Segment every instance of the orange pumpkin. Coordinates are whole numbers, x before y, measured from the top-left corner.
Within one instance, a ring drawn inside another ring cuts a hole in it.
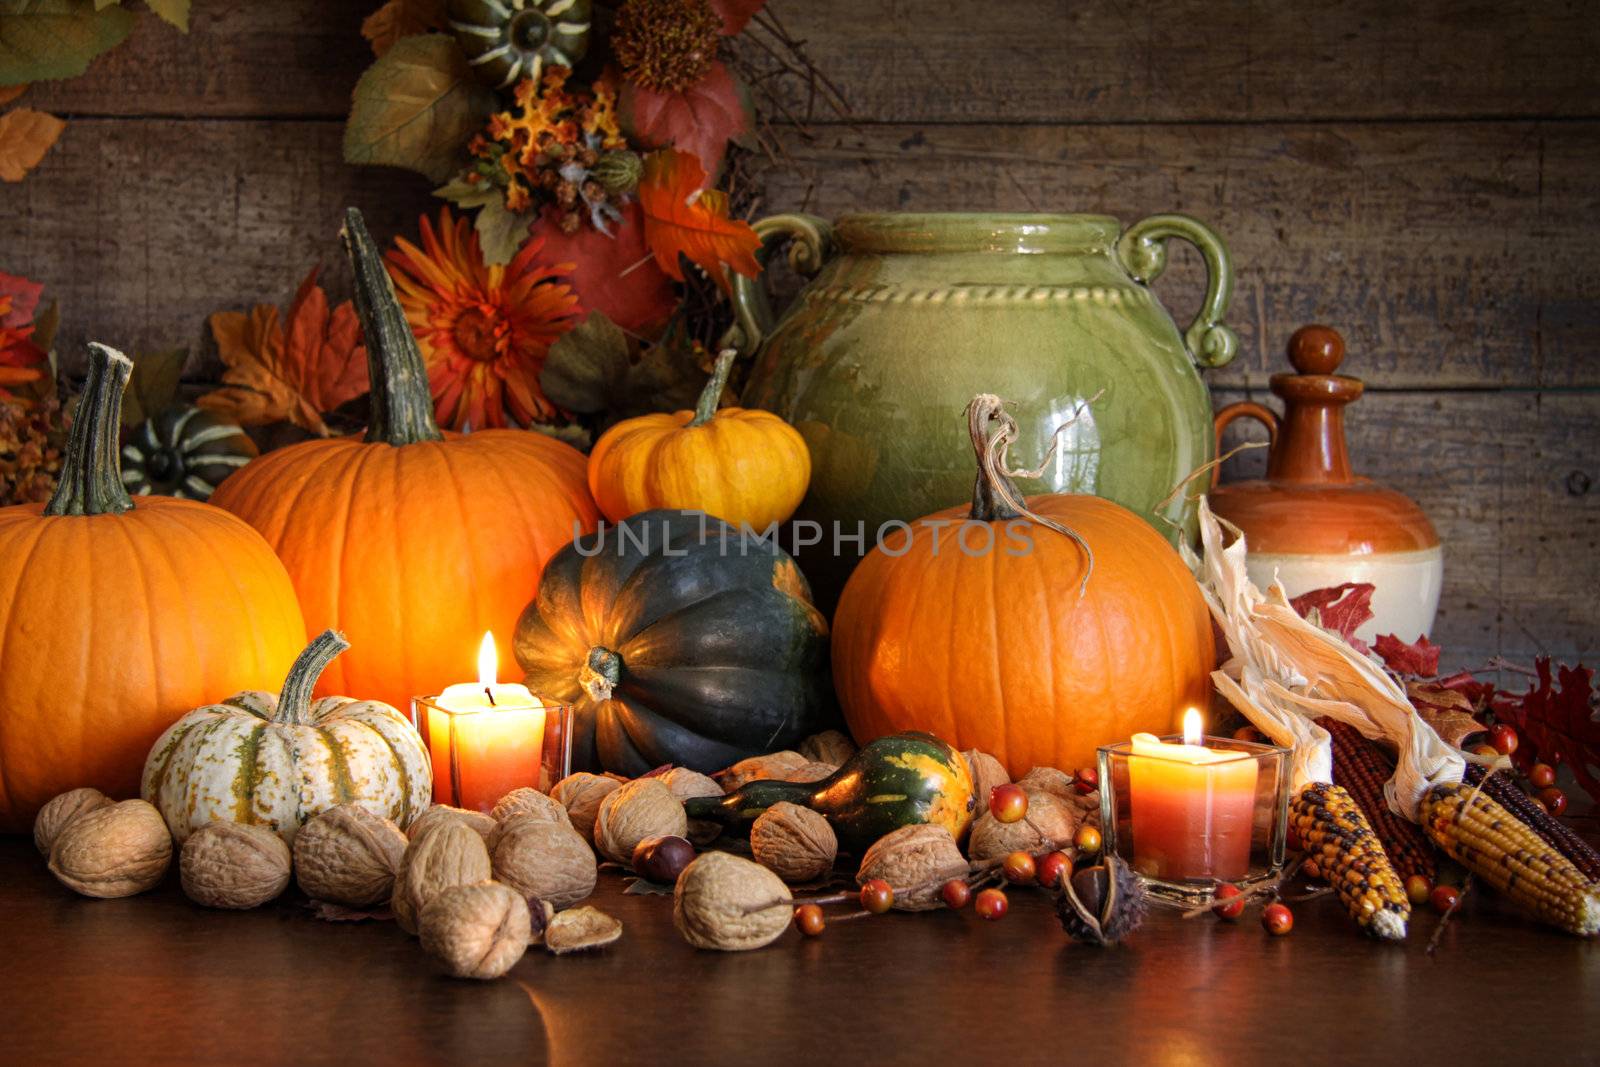
[[[1214,652],[1209,616],[1195,581],[1175,551],[1149,524],[1118,504],[1087,495],[1040,495],[1023,502],[1003,468],[1003,449],[1016,428],[994,397],[979,397],[967,411],[980,468],[973,504],[936,513],[891,536],[863,560],[846,584],[834,621],[831,660],[845,718],[859,742],[907,730],[926,730],[956,745],[991,752],[1017,777],[1036,765],[1069,769],[1093,765],[1097,746],[1128,739],[1135,731],[1168,732],[1186,707],[1207,705]],[[1000,419],[1001,431],[990,435],[989,420]]]
[[[599,517],[585,483],[584,457],[576,449],[534,431],[504,429],[445,435],[437,427],[422,357],[359,212],[351,208],[344,233],[356,280],[356,301],[365,332],[372,388],[370,424],[365,437],[308,441],[269,453],[231,476],[211,501],[245,519],[264,536],[288,568],[310,627],[344,631],[352,647],[321,676],[317,693],[354,693],[404,709],[414,695],[438,693],[447,684],[473,677],[474,652],[485,630],[493,631],[501,647],[511,647],[515,619],[535,594],[545,561],[576,536],[593,530]]]
[[[803,499],[810,480],[810,454],[804,438],[782,418],[770,412],[733,407],[717,409],[736,353],[723,351],[694,411],[651,414],[622,421],[601,435],[588,460],[588,484],[603,514],[614,523],[646,510],[663,509],[702,511],[734,525],[760,530],[789,518]]]
[[[0,508],[0,831],[24,831],[45,801],[70,788],[93,785],[115,798],[138,796],[141,764],[155,738],[187,710],[245,689],[266,688],[291,665],[306,635],[289,577],[258,534],[229,513],[197,501],[156,496],[129,497],[121,482],[117,444],[122,395],[132,366],[125,356],[105,346],[91,343],[88,381],[73,425],[58,488],[48,503]]]

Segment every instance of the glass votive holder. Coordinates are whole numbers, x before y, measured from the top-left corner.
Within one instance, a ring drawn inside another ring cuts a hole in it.
[[[1290,777],[1290,750],[1278,746],[1210,736],[1203,737],[1199,746],[1185,744],[1180,736],[1102,746],[1098,751],[1103,846],[1136,871],[1155,901],[1186,908],[1209,902],[1222,882],[1246,888],[1275,877],[1284,864]]]
[[[542,706],[454,708],[441,703],[439,696],[416,696],[412,700],[411,719],[431,757],[434,785],[433,802],[484,812],[490,811],[502,796],[517,788],[532,787],[547,792],[569,772],[571,762],[573,706],[548,704]]]

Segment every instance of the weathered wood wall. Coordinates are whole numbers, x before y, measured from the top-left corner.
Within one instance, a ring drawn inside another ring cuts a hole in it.
[[[1151,211],[1185,210],[1211,222],[1231,244],[1240,279],[1231,319],[1244,341],[1240,359],[1211,377],[1219,402],[1262,394],[1294,326],[1317,319],[1345,331],[1351,372],[1367,378],[1370,393],[1353,412],[1352,444],[1360,468],[1418,497],[1447,543],[1447,581],[1437,632],[1452,666],[1541,652],[1594,659],[1600,635],[1600,293],[1590,261],[1600,240],[1600,22],[1584,2],[1536,2],[1515,9],[1482,0],[1428,0],[1419,4],[1060,0],[954,4],[925,0],[772,0],[776,10],[853,103],[853,123],[820,121],[788,138],[799,167],[772,182],[766,206],[834,214],[856,208],[1099,211],[1131,221]],[[7,237],[0,267],[46,281],[65,309],[64,344],[95,335],[136,348],[187,344],[206,359],[208,312],[286,297],[312,262],[335,262],[337,211],[349,202],[365,208],[381,238],[406,227],[431,203],[420,177],[343,165],[338,148],[351,86],[370,58],[357,27],[373,1],[289,0],[247,6],[199,0],[188,38],[145,18],[131,40],[76,81],[34,88],[28,101],[70,119],[64,139],[25,182],[0,188]],[[1197,260],[1186,257],[1159,286],[1180,319],[1196,298]],[[1235,461],[1236,474],[1260,467],[1258,455]]]

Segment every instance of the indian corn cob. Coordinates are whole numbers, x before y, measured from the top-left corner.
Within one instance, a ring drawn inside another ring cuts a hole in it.
[[[1482,791],[1499,803],[1569,860],[1591,883],[1600,882],[1600,854],[1568,825],[1555,817],[1503,774],[1494,774]],[[1486,769],[1480,764],[1468,764],[1465,782],[1476,787],[1486,777]]]
[[[1573,864],[1493,798],[1464,783],[1445,783],[1432,786],[1423,797],[1421,812],[1425,831],[1447,854],[1541,920],[1579,936],[1600,934],[1600,896]]]
[[[1386,803],[1383,792],[1384,784],[1394,773],[1396,763],[1378,745],[1347,724],[1328,718],[1318,718],[1317,724],[1327,729],[1332,737],[1333,782],[1348,791],[1366,817],[1402,881],[1419,874],[1431,885],[1437,880],[1437,863],[1434,846],[1417,825],[1393,812]]]
[[[1368,934],[1386,940],[1403,940],[1411,908],[1399,876],[1357,803],[1343,787],[1327,783],[1314,783],[1301,790],[1291,802],[1290,822],[1321,877],[1330,884],[1355,920]]]

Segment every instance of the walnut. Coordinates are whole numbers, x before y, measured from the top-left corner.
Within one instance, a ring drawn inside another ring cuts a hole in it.
[[[83,787],[60,794],[44,805],[34,822],[34,843],[41,855],[48,857],[55,839],[65,827],[79,816],[115,803],[94,787]]]
[[[698,857],[681,875],[674,890],[674,922],[681,935],[694,947],[727,951],[740,951],[761,948],[781,936],[791,923],[791,894],[778,876],[761,865],[724,852],[709,852]]]
[[[788,802],[779,802],[757,817],[750,829],[750,844],[753,858],[788,883],[803,883],[820,878],[832,870],[837,853],[838,843],[834,830],[825,818],[813,810]]]
[[[306,823],[295,836],[293,858],[297,884],[310,897],[354,908],[366,908],[389,901],[408,839],[394,823],[356,804],[341,804],[319,814]]]
[[[499,825],[517,814],[532,814],[544,819],[570,826],[571,821],[567,811],[561,802],[529,787],[525,787],[514,790],[500,799],[489,816]],[[492,849],[495,840],[491,833],[489,843]]]
[[[454,818],[445,818],[409,844],[402,858],[400,870],[396,878],[391,903],[396,920],[407,933],[417,934],[419,913],[433,897],[446,888],[490,880],[492,873],[490,857],[483,839],[468,822]]]
[[[544,946],[551,954],[561,955],[576,951],[603,947],[619,939],[623,930],[622,922],[590,905],[558,913],[549,923],[544,932]]]
[[[1053,767],[1037,766],[1032,768],[1021,778],[1016,781],[1026,792],[1033,791],[1049,793],[1061,800],[1071,803],[1078,796],[1075,786],[1076,778],[1072,775]]]
[[[194,902],[206,907],[241,909],[257,907],[278,897],[290,883],[291,861],[290,849],[277,834],[260,826],[223,822],[212,822],[201,827],[188,837],[181,849],[179,867],[182,890]]]
[[[830,764],[819,762],[807,762],[785,776],[785,781],[800,783],[811,783],[818,782],[833,776],[838,769]]]
[[[105,898],[127,897],[151,889],[161,881],[171,861],[173,841],[159,810],[143,800],[127,800],[88,812],[71,821],[57,836],[50,852],[49,869],[64,885],[86,896]]]
[[[864,854],[857,876],[858,885],[875,878],[887,882],[894,891],[893,908],[914,912],[941,907],[940,887],[948,880],[966,877],[969,867],[950,832],[945,827],[929,824],[915,824],[902,827],[878,839]]]
[[[785,750],[742,760],[714,776],[726,792],[732,792],[751,781],[760,780],[787,780],[789,775],[811,761],[797,752]]]
[[[968,853],[973,860],[997,859],[1019,850],[1035,854],[1062,848],[1070,844],[1082,817],[1080,810],[1049,793],[1033,789],[1025,790],[1028,800],[1028,809],[1023,819],[1008,824],[999,822],[990,812],[984,811],[974,823],[969,840]]]
[[[490,816],[481,812],[444,805],[434,804],[414,819],[406,830],[408,837],[413,843],[440,824],[447,821],[460,821],[469,826],[487,841],[496,824]]]
[[[593,829],[595,847],[606,858],[625,865],[630,864],[634,847],[645,838],[661,835],[687,836],[687,819],[682,804],[659,778],[642,778],[617,787],[601,802]]]
[[[574,828],[584,837],[592,839],[594,821],[600,804],[608,794],[622,784],[621,780],[608,775],[597,775],[586,772],[578,772],[563,779],[551,790],[551,797],[564,805]]]
[[[659,777],[680,802],[699,797],[719,797],[723,795],[722,787],[710,777],[685,767],[676,767]],[[707,845],[718,837],[722,830],[721,824],[710,820],[689,820],[687,838],[697,846]]]
[[[997,786],[1008,783],[1011,779],[1005,767],[994,756],[976,749],[969,749],[962,753],[973,781],[974,794],[979,812],[987,811],[991,790]]]
[[[829,764],[836,768],[842,765],[855,755],[857,747],[851,739],[838,730],[828,730],[807,738],[799,746],[798,752],[807,759],[816,762]]]
[[[535,812],[515,815],[502,824],[492,854],[493,877],[527,897],[534,897],[551,904],[558,910],[572,906],[589,896],[594,890],[597,878],[597,863],[591,848],[569,824],[550,821]]]
[[[422,909],[420,917],[420,939],[423,950],[442,963],[453,976],[488,980],[501,977],[524,956],[531,939],[530,911],[526,902],[516,890],[493,881],[449,887],[434,895]]]

